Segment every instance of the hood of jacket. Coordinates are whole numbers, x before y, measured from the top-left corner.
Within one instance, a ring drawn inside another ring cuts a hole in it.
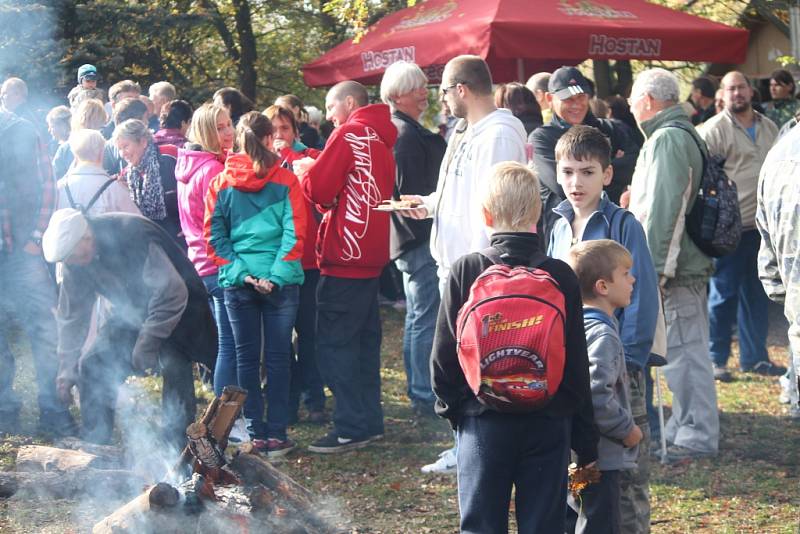
[[[246,154],[241,153],[237,153],[228,157],[225,164],[225,169],[223,172],[226,182],[236,189],[243,192],[256,192],[261,190],[270,180],[271,175],[281,168],[278,164],[269,169],[265,176],[259,178],[254,171],[252,159]]]
[[[187,139],[183,133],[178,129],[165,128],[159,130],[153,134],[153,139],[156,144],[173,144],[180,147],[187,143]]]
[[[395,144],[397,137],[397,130],[391,120],[391,112],[389,106],[385,104],[373,104],[359,108],[352,112],[343,126],[346,126],[355,124],[365,128],[370,128],[374,130],[385,145],[391,149]]]
[[[599,326],[607,326],[612,328],[616,331],[618,331],[618,323],[616,319],[598,308],[585,306],[583,310],[584,314],[584,322],[587,340],[591,339],[595,328]]]
[[[215,163],[223,165],[225,160],[221,156],[205,151],[197,150],[179,149],[178,154],[175,171],[176,180],[183,183],[189,183],[190,179],[194,175],[202,168],[208,165]]]
[[[640,127],[646,138],[650,138],[657,130],[668,122],[679,121],[685,122],[691,126],[691,120],[679,103],[664,109],[651,118],[641,123]]]
[[[519,137],[524,145],[527,141],[527,135],[523,123],[508,110],[504,108],[499,108],[478,121],[471,127],[472,137],[478,137],[484,132],[501,125],[511,128]]]

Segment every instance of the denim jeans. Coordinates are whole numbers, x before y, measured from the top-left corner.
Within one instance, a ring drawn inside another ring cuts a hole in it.
[[[533,414],[512,414],[488,411],[478,416],[464,416],[458,424],[458,450],[457,459],[458,493],[462,533],[477,534],[507,534],[511,487],[515,487],[515,505],[519,533],[563,534],[566,514],[567,496],[567,470],[570,454],[570,419],[566,417],[550,417]]]
[[[716,366],[725,366],[730,355],[732,334],[734,324],[738,324],[738,331],[740,351],[740,368],[745,369],[751,368],[757,363],[768,359],[766,344],[768,329],[768,310],[769,300],[759,279],[757,261],[761,239],[757,230],[750,230],[742,233],[740,244],[734,252],[715,260],[715,271],[710,280],[708,308],[709,312],[710,355]]]
[[[413,404],[432,405],[435,400],[431,385],[430,366],[430,357],[440,301],[438,287],[437,266],[431,255],[429,245],[426,243],[406,252],[395,260],[396,266],[403,274],[403,281],[406,298],[406,312],[403,342],[403,355],[407,381],[407,394]]]
[[[2,321],[0,325],[0,417],[16,417],[21,404],[12,389],[15,375],[15,360],[9,344],[10,325],[18,325],[29,339],[36,375],[37,395],[40,414],[66,412],[67,408],[57,398],[55,384],[59,364],[57,354],[57,326],[53,310],[56,305],[56,288],[43,258],[20,250],[7,255],[0,253],[0,277],[3,289],[3,297],[0,301]]]
[[[333,414],[334,430],[340,436],[353,439],[360,439],[384,433],[383,413],[381,403],[380,353],[382,332],[377,299],[379,282],[378,278],[364,279],[349,279],[322,275],[318,284],[317,301],[317,356],[319,368],[326,383],[333,392],[335,399],[335,409]]]
[[[254,438],[285,440],[288,415],[290,368],[290,350],[292,329],[295,321],[299,297],[299,285],[288,285],[264,295],[248,287],[225,288],[224,297],[235,343],[236,365],[238,385],[249,392],[244,407],[244,416],[251,421],[250,431]],[[267,376],[267,417],[264,423],[264,403],[261,391],[260,370],[261,348],[261,327],[264,331],[266,378]]]
[[[317,269],[304,270],[304,281],[299,291],[299,305],[294,329],[297,333],[297,345],[296,358],[291,358],[290,412],[296,415],[302,395],[305,397],[305,404],[309,411],[320,412],[325,409],[325,401],[323,381],[317,364],[316,351],[316,330],[317,299],[316,294],[320,273]]]
[[[233,335],[224,301],[224,290],[218,284],[218,274],[201,277],[209,295],[209,302],[216,322],[218,337],[218,354],[213,374],[214,394],[219,397],[226,385],[238,385],[236,370],[236,355]]]

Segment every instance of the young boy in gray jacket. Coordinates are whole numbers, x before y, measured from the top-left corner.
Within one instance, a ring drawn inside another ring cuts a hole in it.
[[[629,251],[615,241],[606,239],[581,242],[570,249],[568,262],[575,272],[579,281],[584,307],[584,323],[590,368],[590,384],[596,424],[600,435],[597,466],[601,473],[600,482],[589,486],[582,491],[579,498],[568,496],[567,531],[581,534],[600,533],[616,534],[620,532],[620,491],[619,470],[635,468],[639,442],[643,434],[632,418],[623,347],[619,334],[615,310],[629,305],[635,279],[630,272],[633,262]]]

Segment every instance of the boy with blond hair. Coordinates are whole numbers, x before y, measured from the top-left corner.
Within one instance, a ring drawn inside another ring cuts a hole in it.
[[[619,243],[629,251],[633,259],[631,274],[636,278],[629,306],[614,312],[623,346],[631,396],[630,401],[633,414],[644,435],[642,446],[635,466],[620,473],[622,493],[622,520],[624,531],[633,534],[644,534],[649,531],[649,454],[650,432],[645,405],[645,375],[651,354],[659,313],[658,282],[644,231],[641,225],[631,213],[610,201],[603,189],[611,181],[613,170],[611,163],[611,147],[607,138],[596,128],[581,125],[573,127],[559,139],[555,151],[558,184],[563,188],[566,198],[553,210],[559,216],[553,227],[547,252],[551,257],[568,260],[570,247],[578,242],[609,238]]]
[[[569,250],[569,263],[577,276],[583,298],[584,323],[590,369],[590,379],[595,420],[600,435],[597,466],[601,473],[600,481],[585,488],[577,500],[571,494],[568,499],[570,510],[567,521],[567,532],[579,534],[598,532],[617,534],[621,532],[620,483],[620,470],[635,468],[639,443],[644,435],[632,417],[623,346],[618,333],[618,324],[614,316],[615,311],[630,304],[636,278],[630,273],[634,262],[629,252],[617,242],[609,239],[600,239],[580,242]]]
[[[491,233],[491,248],[461,257],[453,264],[444,290],[438,318],[431,363],[437,414],[448,419],[458,435],[458,490],[462,532],[507,532],[511,490],[515,487],[517,524],[520,532],[562,533],[566,511],[567,473],[571,445],[582,467],[597,459],[597,435],[594,427],[580,292],[575,274],[564,262],[544,256],[535,229],[541,210],[538,181],[534,173],[518,162],[495,164],[483,193],[482,212],[485,225]],[[517,413],[494,410],[474,394],[460,363],[457,320],[460,310],[469,299],[479,275],[497,263],[513,266],[525,266],[551,280],[563,296],[563,377],[549,402],[539,409]]]

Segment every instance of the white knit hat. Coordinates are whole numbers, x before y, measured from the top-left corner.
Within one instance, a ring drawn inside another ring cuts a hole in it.
[[[88,229],[88,223],[85,217],[80,211],[70,208],[64,208],[56,211],[52,216],[42,239],[42,249],[46,261],[53,263],[65,260],[73,251]]]

